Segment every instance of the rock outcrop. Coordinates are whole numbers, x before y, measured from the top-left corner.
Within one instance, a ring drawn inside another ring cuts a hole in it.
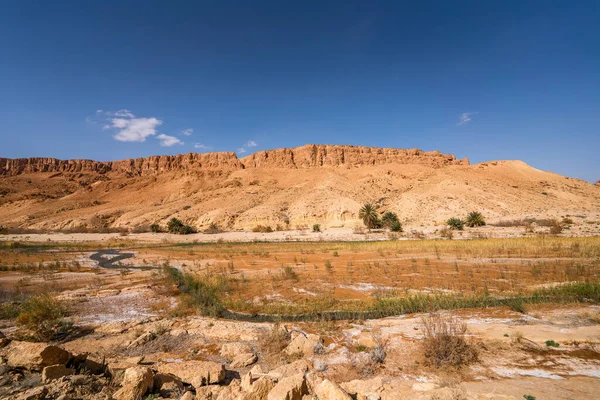
[[[197,153],[190,153],[171,156],[154,156],[142,158],[103,162],[83,159],[63,160],[52,158],[24,158],[16,159],[0,158],[0,175],[14,176],[25,173],[44,172],[58,173],[63,172],[79,173],[86,172],[105,174],[112,172],[128,176],[141,176],[158,174],[170,171],[189,171],[203,169],[236,170],[247,168],[312,168],[326,166],[347,166],[376,165],[389,163],[410,164],[422,164],[434,167],[440,167],[448,165],[469,165],[468,159],[457,160],[453,155],[443,154],[437,151],[427,152],[417,149],[374,148],[362,146],[330,145],[306,145],[296,148],[261,151],[241,159],[233,152]]]

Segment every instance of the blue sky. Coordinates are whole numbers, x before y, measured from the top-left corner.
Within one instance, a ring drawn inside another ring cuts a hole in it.
[[[0,3],[0,157],[49,157],[106,160],[197,151],[236,151],[240,157],[262,149],[299,146],[308,143],[347,144],[437,150],[476,162],[497,159],[520,159],[538,168],[592,181],[600,178],[600,1],[400,1],[378,2],[328,1],[222,1],[218,2],[142,1],[43,1],[13,0]]]

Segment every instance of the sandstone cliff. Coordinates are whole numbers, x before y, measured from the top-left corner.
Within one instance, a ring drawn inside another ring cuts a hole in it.
[[[228,171],[249,168],[312,168],[326,166],[346,166],[379,165],[388,163],[403,164],[421,164],[436,168],[449,165],[469,165],[468,159],[458,160],[452,155],[446,155],[436,151],[426,152],[416,149],[409,150],[385,148],[374,148],[359,146],[325,145],[307,145],[296,148],[261,151],[241,159],[233,152],[200,153],[190,153],[171,156],[160,156],[104,162],[88,160],[60,160],[52,158],[28,158],[16,159],[0,158],[0,175],[14,176],[25,173],[44,172],[92,172],[103,174],[115,172],[130,176],[142,176],[177,170],[216,169]]]

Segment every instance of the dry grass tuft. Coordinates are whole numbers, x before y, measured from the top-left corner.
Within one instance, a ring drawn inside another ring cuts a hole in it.
[[[423,344],[424,354],[428,364],[440,368],[465,366],[477,361],[478,357],[476,349],[469,343],[465,337],[467,326],[466,324],[453,317],[444,317],[437,313],[433,313],[423,318],[424,332],[425,336],[423,340]]]

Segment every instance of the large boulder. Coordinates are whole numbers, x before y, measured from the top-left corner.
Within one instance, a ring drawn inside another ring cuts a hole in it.
[[[311,355],[316,353],[320,353],[324,350],[323,345],[323,340],[320,336],[313,334],[309,334],[307,335],[301,332],[294,332],[290,343],[284,350],[285,353],[289,355]]]
[[[183,361],[185,362],[163,364],[157,367],[158,372],[166,374],[170,374],[175,376],[185,383],[193,385],[196,388],[206,385],[217,384],[222,382],[225,378],[225,369],[223,365],[219,363],[208,361]]]
[[[255,363],[258,359],[258,357],[253,353],[246,353],[238,355],[234,358],[230,365],[231,368],[241,368],[246,367]]]
[[[65,376],[73,375],[75,372],[75,370],[68,368],[65,365],[59,364],[55,365],[49,366],[43,368],[41,378],[43,383],[48,383],[54,380],[59,379]]]
[[[335,383],[325,379],[314,387],[314,393],[318,396],[319,400],[352,400],[352,397],[339,386]]]
[[[307,372],[309,369],[309,365],[307,361],[303,359],[301,359],[288,364],[284,365],[277,368],[269,372],[268,375],[278,379],[289,376]]]
[[[267,397],[268,400],[302,400],[303,395],[308,394],[308,389],[304,373],[298,373],[298,374],[283,378],[272,388]]]
[[[6,348],[6,354],[7,362],[11,367],[22,368],[38,371],[47,366],[54,365],[64,365],[72,358],[72,354],[65,350],[59,347],[42,343],[36,343],[17,341],[12,341]]]
[[[152,390],[153,386],[154,374],[148,367],[131,367],[125,371],[121,389],[113,394],[113,400],[141,400],[147,392]]]

